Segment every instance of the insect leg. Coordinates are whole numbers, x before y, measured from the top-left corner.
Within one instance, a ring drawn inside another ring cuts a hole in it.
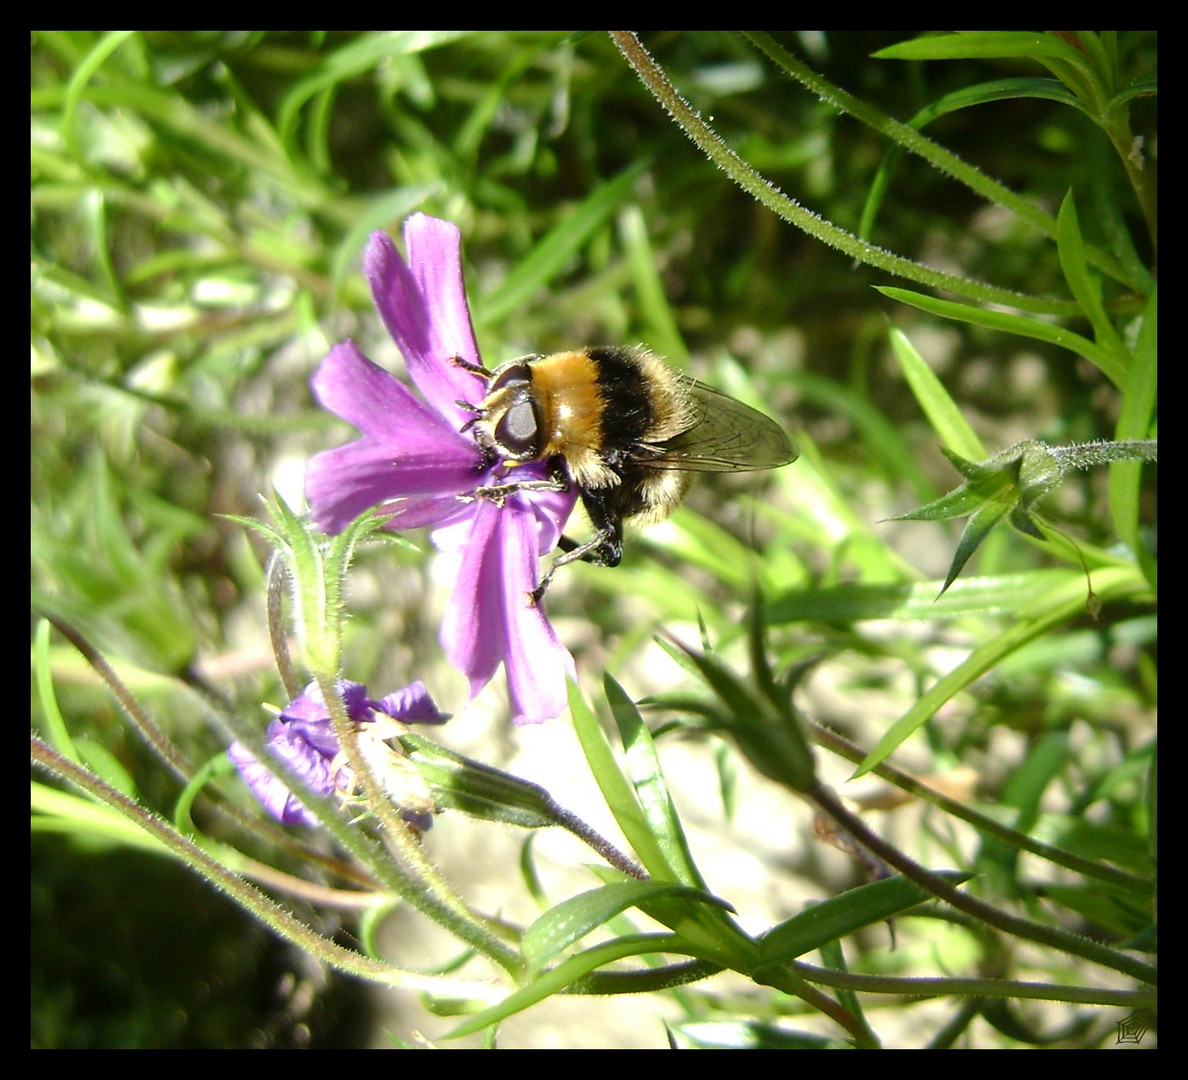
[[[509,495],[522,491],[550,491],[559,492],[568,490],[569,486],[568,481],[561,479],[516,481],[503,484],[479,487],[466,494],[457,496],[460,501],[472,502],[478,499],[487,499],[501,506]]]
[[[558,568],[574,561],[586,561],[595,565],[611,567],[619,565],[622,557],[622,517],[611,504],[610,498],[615,489],[582,491],[582,500],[588,515],[597,531],[591,539],[583,543],[579,543],[563,535],[558,544],[563,553],[555,559],[539,585],[532,593],[533,602],[538,603],[547,590]]]

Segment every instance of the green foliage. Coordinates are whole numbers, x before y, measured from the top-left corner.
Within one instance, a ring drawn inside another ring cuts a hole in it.
[[[960,487],[924,507],[898,516],[896,520],[937,520],[970,515],[970,520],[963,534],[941,592],[949,588],[970,557],[995,525],[1005,516],[1021,532],[1043,542],[1045,535],[1037,522],[1035,503],[1058,486],[1071,470],[1101,466],[1121,460],[1156,461],[1156,448],[1153,441],[1139,443],[1105,442],[1068,447],[1048,447],[1034,440],[1024,440],[981,462],[969,461],[945,447],[944,453],[966,480]]]
[[[1104,1045],[1131,1012],[1154,1009],[1157,329],[1156,34],[1148,32],[736,33],[35,31],[31,56],[31,590],[38,628],[33,636],[33,1045],[372,1045],[335,1002],[359,978],[402,1001],[391,1038],[408,1046],[415,1030],[445,1045],[763,1047]],[[564,742],[533,758],[553,731],[503,731],[503,704],[490,689],[471,705],[436,641],[443,582],[420,534],[380,544],[370,521],[332,541],[305,531],[300,478],[307,457],[351,436],[313,403],[307,381],[332,343],[347,338],[399,373],[359,270],[365,238],[421,209],[460,226],[475,324],[486,363],[583,344],[640,342],[795,430],[802,458],[772,475],[703,477],[670,520],[629,536],[622,567],[566,566],[549,592],[549,613],[578,663]],[[294,696],[268,656],[291,633],[303,678],[344,674],[383,692],[422,677],[455,720],[394,744],[429,782],[443,811],[433,832],[396,850],[390,806],[318,804],[323,834],[266,825],[222,754],[233,736],[262,747],[265,710]],[[290,589],[270,641],[265,562],[279,546]],[[103,897],[160,895],[175,911],[138,914],[135,934]],[[162,940],[210,930],[211,947],[164,966]],[[300,987],[267,1017],[254,1010],[279,985]],[[892,1024],[923,993],[938,1011]],[[195,1003],[192,986],[225,987],[227,996]]]

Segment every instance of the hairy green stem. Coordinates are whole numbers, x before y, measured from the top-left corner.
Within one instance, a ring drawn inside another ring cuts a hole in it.
[[[1062,316],[1080,315],[1080,308],[1071,301],[1034,297],[942,272],[879,248],[836,226],[803,207],[744,162],[680,95],[633,33],[628,31],[610,31],[612,39],[639,76],[690,139],[735,182],[773,212],[809,235],[863,263],[936,289],[944,290],[987,303],[996,303],[1019,309]]]
[[[925,136],[916,128],[887,116],[867,103],[837,87],[802,63],[765,32],[741,31],[743,35],[789,75],[823,100],[884,135],[908,151],[917,155],[939,171],[954,178],[983,198],[1012,212],[1045,236],[1055,240],[1057,233],[1057,218]],[[1086,259],[1098,269],[1122,283],[1129,285],[1125,272],[1115,259],[1097,248],[1085,245]]]
[[[805,794],[863,845],[889,865],[934,895],[960,910],[1005,933],[1057,949],[1123,973],[1154,986],[1157,981],[1157,970],[1150,965],[1119,951],[1061,929],[1028,921],[999,910],[965,893],[913,861],[870,829],[860,817],[852,812],[824,785],[814,779],[813,787]]]
[[[317,934],[269,898],[229,870],[155,814],[110,786],[90,771],[59,754],[36,736],[31,736],[31,758],[34,765],[82,790],[115,809],[161,843],[172,853],[280,935],[309,953],[343,972],[390,986],[453,996],[473,995],[490,998],[495,990],[491,984],[429,975],[404,970],[348,950]]]
[[[358,737],[333,680],[319,672],[317,682],[330,714],[335,733],[362,788],[367,806],[375,813],[401,865],[398,869],[387,864],[376,867],[382,881],[453,934],[481,951],[514,975],[523,970],[524,962],[520,955],[499,939],[456,893],[448,881],[426,855],[414,833],[388,798],[360,749]]]
[[[834,987],[858,992],[908,996],[912,997],[965,995],[990,998],[1047,1000],[1081,1004],[1118,1006],[1131,1009],[1156,1007],[1157,995],[1154,991],[1070,986],[1005,979],[923,977],[904,977],[858,974],[827,969],[796,961],[792,965],[803,978]]]

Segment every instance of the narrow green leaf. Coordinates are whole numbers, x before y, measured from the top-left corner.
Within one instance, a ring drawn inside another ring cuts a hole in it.
[[[457,753],[413,732],[401,736],[401,741],[442,806],[456,809],[471,816],[526,828],[542,828],[557,824],[552,799],[543,788]]]
[[[35,636],[34,665],[37,693],[35,701],[39,698],[45,723],[47,738],[51,746],[65,757],[77,763],[81,761],[79,752],[58,704],[50,662],[50,622],[43,618],[38,621]]]
[[[1088,73],[1089,67],[1086,58],[1072,46],[1054,36],[1040,32],[1012,31],[976,31],[922,37],[887,47],[872,54],[877,59],[927,60],[1022,57],[1036,59],[1044,57],[1063,61]]]
[[[672,883],[645,881],[629,881],[608,884],[562,901],[545,913],[525,931],[522,941],[522,951],[533,967],[538,968],[549,962],[575,942],[629,908],[640,907],[650,900],[678,897],[683,899],[722,907],[725,903],[702,890]]]
[[[1118,334],[1105,311],[1098,282],[1091,276],[1085,255],[1085,247],[1071,190],[1064,196],[1058,216],[1057,244],[1062,269],[1069,288],[1094,329],[1096,343],[1110,354],[1124,370],[1129,359]]]
[[[1030,98],[1053,100],[1088,113],[1083,104],[1056,79],[1036,77],[1017,77],[986,82],[958,89],[935,100],[916,113],[908,122],[909,127],[920,132],[935,119],[953,112],[994,102]],[[871,185],[865,202],[858,234],[866,238],[872,234],[874,222],[891,179],[905,148],[897,144],[887,151]],[[1119,266],[1115,272],[1119,277],[1122,270]],[[1025,216],[1034,225],[1037,221]]]
[[[627,769],[639,804],[646,817],[652,834],[664,852],[667,862],[682,882],[697,889],[706,890],[706,885],[694,863],[662,770],[653,739],[637,708],[610,673],[604,675],[604,687],[610,707],[624,745]]]
[[[877,403],[859,389],[843,386],[834,379],[798,372],[790,380],[795,389],[809,402],[823,404],[831,414],[843,416],[852,424],[865,448],[865,455],[877,461],[887,473],[907,482],[917,491],[929,489],[929,480],[907,441],[902,427],[898,426],[881,411]],[[797,466],[797,485],[799,489],[801,472],[813,453],[812,443],[801,434],[802,463]]]
[[[892,917],[931,898],[926,890],[902,876],[896,876],[855,888],[824,901],[813,904],[804,911],[767,931],[760,939],[761,963],[765,966],[785,963],[867,926]],[[952,882],[967,880],[968,875],[950,872],[940,875]]]
[[[293,85],[281,103],[278,114],[277,129],[290,157],[298,161],[302,156],[296,144],[295,133],[300,111],[309,100],[355,77],[364,76],[371,78],[383,63],[393,57],[434,48],[466,35],[467,31],[384,31],[375,32],[353,40],[332,52],[308,75]]]
[[[823,966],[829,970],[845,974],[849,971],[840,939],[836,939],[825,943],[820,947],[819,952]],[[836,992],[840,1004],[865,1022],[860,997],[851,989],[838,988]],[[892,932],[892,947],[894,947],[894,936]]]
[[[746,757],[762,774],[794,791],[807,791],[815,781],[815,761],[799,716],[793,710],[770,701],[713,655],[690,652],[702,675],[727,708],[719,717],[722,727]]]
[[[939,299],[896,287],[876,286],[879,291],[891,298],[939,316],[1047,342],[1069,350],[1090,361],[1121,389],[1125,388],[1126,372],[1109,353],[1088,339],[1064,328],[1023,316]]]
[[[922,409],[945,446],[965,458],[974,461],[981,460],[987,456],[983,445],[942,383],[902,331],[893,328],[890,335],[891,344],[909,385]]]
[[[791,623],[814,620],[845,623],[873,619],[928,620],[1011,614],[1057,584],[1084,580],[1082,572],[1063,569],[1045,569],[1012,574],[967,578],[957,582],[942,596],[938,597],[936,582],[925,582],[871,585],[849,583],[829,588],[802,590],[785,594],[768,606],[768,619],[773,623]]]
[[[1112,113],[1136,97],[1156,96],[1158,91],[1157,78],[1157,73],[1150,73],[1138,77],[1129,85],[1111,99],[1107,111]]]
[[[969,559],[998,522],[1011,510],[1011,506],[1005,503],[991,502],[985,504],[971,516],[963,532],[941,591],[946,591],[951,585]]]
[[[743,31],[744,35],[796,80],[806,86],[824,102],[856,117],[993,203],[1005,207],[1038,229],[1044,236],[1055,236],[1055,220],[1041,209],[973,167],[906,124],[897,121],[826,81],[763,32]],[[811,235],[818,237],[861,260],[925,286],[943,289],[982,302],[1001,303],[1014,308],[1056,315],[1074,314],[1070,302],[1013,294],[981,282],[965,281],[896,259],[868,243],[856,249],[851,242],[858,239],[808,216],[802,219],[795,211],[804,209],[793,203],[786,211],[779,206],[778,195],[770,195],[756,186],[765,182],[756,173],[755,184],[738,181],[764,203]],[[1096,264],[1112,276],[1120,273],[1115,261],[1106,255]],[[730,162],[721,160],[710,149],[706,152],[729,172]],[[941,276],[950,277],[949,283],[942,282]],[[704,148],[703,140],[691,135]]]
[[[1084,106],[1058,79],[1041,77],[1013,77],[997,80],[993,80],[958,89],[939,98],[918,112],[910,122],[914,127],[919,127],[940,116],[963,109],[994,102],[1030,98],[1056,101],[1084,112]]]
[[[683,567],[692,565],[704,569],[733,590],[745,588],[757,562],[754,550],[741,542],[727,530],[706,517],[682,505],[670,520],[675,536],[664,545],[672,555],[678,557]],[[671,599],[675,599],[671,585],[663,590]]]
[[[589,708],[576,684],[569,683],[569,706],[575,729],[593,775],[623,835],[652,877],[663,881],[680,883],[680,875],[669,864],[664,850],[652,833],[645,813],[638,803],[633,789],[623,775],[595,715]]]
[[[1144,845],[1136,840],[1134,830],[1069,814],[1045,813],[1039,816],[1030,831],[1033,837],[1084,858],[1105,861],[1140,875],[1151,875],[1155,866]]]
[[[171,856],[175,854],[170,848],[129,818],[117,810],[89,799],[35,782],[31,782],[31,830],[37,832],[53,832],[100,839],[119,846],[139,849],[153,854]]]
[[[64,141],[72,156],[81,164],[84,160],[83,147],[79,137],[79,127],[80,107],[84,92],[94,74],[135,30],[108,31],[95,45],[87,56],[77,66],[68,84],[62,114],[61,129]]]
[[[1151,427],[1157,396],[1157,290],[1152,293],[1144,312],[1134,352],[1134,359],[1114,436],[1119,440],[1147,438],[1153,434]],[[1149,578],[1154,582],[1155,567],[1139,537],[1139,502],[1142,464],[1137,461],[1114,462],[1110,467],[1110,504],[1113,523],[1118,535],[1141,560]]]
[[[1059,904],[1086,920],[1109,931],[1118,939],[1125,939],[1137,934],[1151,924],[1151,914],[1146,905],[1135,904],[1132,898],[1124,895],[1116,895],[1099,883],[1090,885],[1071,885],[1052,884],[1044,887],[1043,894],[1046,904]]]
[[[969,484],[963,484],[952,491],[924,506],[889,519],[895,521],[937,521],[963,517],[976,511],[984,501],[983,496]]]
[[[549,232],[503,281],[501,285],[482,299],[473,315],[476,329],[498,323],[513,312],[528,307],[537,291],[545,287],[586,243],[595,231],[602,226],[622,203],[637,180],[651,163],[647,160],[641,160],[598,188]]]
[[[1057,625],[1084,612],[1087,600],[1086,585],[1083,575],[1068,575],[1065,583],[1032,598],[1030,603],[1020,609],[1014,622],[1002,633],[973,651],[967,659],[936,682],[884,735],[863,761],[854,776],[860,776],[885,760],[944,704],[1011,654]],[[1126,595],[1137,595],[1148,588],[1133,567],[1096,570],[1092,575],[1093,591],[1104,601]]]
[[[666,952],[686,953],[679,937],[670,933],[624,937],[593,947],[553,968],[543,972],[531,982],[496,1005],[473,1016],[447,1034],[449,1038],[455,1038],[478,1031],[497,1023],[561,991],[579,979],[602,966],[630,956]]]
[[[688,350],[680,331],[661,272],[662,262],[653,248],[644,212],[638,204],[632,204],[623,208],[619,218],[619,231],[626,253],[636,296],[639,303],[645,334],[651,348],[679,368],[684,368],[688,360]]]

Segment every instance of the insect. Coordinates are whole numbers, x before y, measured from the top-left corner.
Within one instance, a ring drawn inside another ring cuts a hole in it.
[[[563,536],[558,544],[562,551],[531,596],[538,603],[559,567],[579,559],[610,568],[621,562],[624,520],[651,524],[668,516],[682,500],[696,472],[736,472],[776,468],[794,461],[799,454],[795,443],[775,421],[746,405],[676,371],[642,347],[592,347],[546,355],[533,354],[512,360],[491,371],[457,357],[453,362],[487,382],[483,404],[458,403],[475,415],[464,425],[491,460],[500,459],[510,466],[547,461],[550,479],[508,483],[479,489],[474,495],[499,500],[516,491],[533,489],[561,491],[576,487],[595,533],[583,544]]]

